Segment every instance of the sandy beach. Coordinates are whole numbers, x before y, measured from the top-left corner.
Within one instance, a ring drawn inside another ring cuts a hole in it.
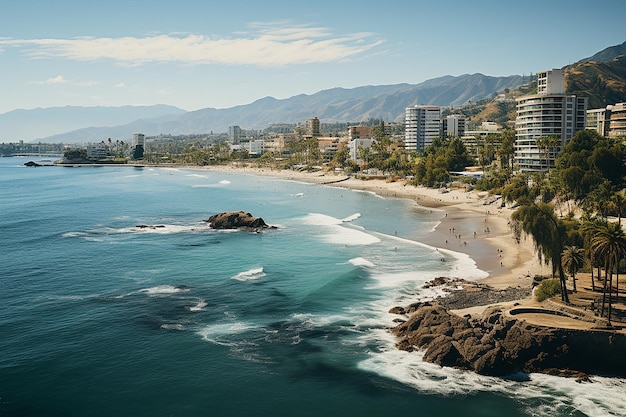
[[[434,232],[424,237],[423,242],[432,246],[468,254],[480,268],[490,275],[482,281],[491,286],[498,288],[529,286],[534,275],[549,272],[547,267],[541,265],[536,256],[531,239],[522,239],[521,243],[516,242],[509,227],[510,216],[513,210],[501,206],[501,200],[485,192],[467,191],[463,189],[450,189],[447,193],[434,189],[410,185],[403,180],[392,182],[380,179],[371,179],[365,180],[346,175],[323,172],[302,172],[290,170],[277,170],[248,167],[228,166],[207,166],[210,171],[232,172],[268,176],[289,180],[313,183],[371,192],[386,197],[410,199],[420,206],[440,209],[442,213],[439,224]]]

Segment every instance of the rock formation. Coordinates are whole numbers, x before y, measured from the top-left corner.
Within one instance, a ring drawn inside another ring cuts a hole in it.
[[[411,313],[407,319],[391,330],[399,339],[397,344],[400,349],[411,351],[416,349],[425,350],[424,360],[441,365],[471,370],[483,375],[504,376],[519,372],[543,372],[586,379],[586,374],[626,377],[626,336],[612,332],[575,330],[535,326],[508,316],[495,306],[479,319],[455,315],[442,306],[434,303],[417,303],[407,309],[396,307],[389,312],[405,315]]]
[[[267,225],[263,219],[259,217],[253,217],[250,213],[246,213],[242,211],[236,212],[223,212],[212,216],[205,222],[208,222],[210,227],[216,229],[239,229],[254,232],[260,232],[261,230],[270,228],[275,230],[275,227]]]

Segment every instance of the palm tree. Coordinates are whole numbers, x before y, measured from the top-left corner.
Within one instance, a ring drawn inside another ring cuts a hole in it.
[[[519,240],[519,235],[522,230],[533,237],[535,248],[540,259],[544,259],[545,263],[551,262],[553,275],[558,271],[561,289],[561,298],[563,302],[569,303],[569,298],[566,285],[566,278],[561,260],[561,254],[563,250],[563,238],[564,232],[562,224],[558,221],[554,212],[554,207],[550,204],[529,202],[517,208],[511,217],[514,223],[514,230],[516,239]]]
[[[590,260],[591,276],[592,291],[596,291],[594,275],[594,269],[597,268],[597,280],[599,281],[602,279],[601,270],[602,261],[598,255],[593,249],[591,245],[591,241],[599,229],[606,226],[607,222],[605,220],[595,217],[590,217],[592,218],[585,217],[583,221],[582,230],[584,238],[584,246]]]
[[[545,159],[546,171],[554,167],[554,162],[551,158],[558,150],[561,142],[561,138],[555,135],[551,135],[547,136],[544,136],[536,140],[536,144],[537,148],[544,154]]]
[[[619,224],[610,223],[605,226],[598,227],[591,240],[591,249],[596,253],[604,260],[604,267],[606,276],[604,284],[601,315],[603,315],[608,292],[608,310],[607,312],[609,325],[611,321],[612,303],[613,272],[617,270],[620,259],[626,256],[626,235]],[[617,273],[617,280],[619,280],[619,273]]]
[[[582,266],[584,262],[584,250],[575,246],[565,246],[561,256],[561,261],[565,269],[571,274],[573,283],[573,292],[577,292],[575,275]]]

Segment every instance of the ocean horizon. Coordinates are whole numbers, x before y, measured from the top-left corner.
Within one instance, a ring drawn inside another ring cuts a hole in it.
[[[400,415],[439,416],[626,416],[625,380],[592,376],[593,384],[540,374],[494,378],[425,363],[420,353],[399,351],[389,330],[397,317],[388,310],[441,295],[438,289],[423,289],[423,283],[440,276],[477,279],[487,276],[469,256],[422,243],[440,221],[444,211],[424,208],[409,200],[381,197],[372,193],[246,174],[175,168],[114,166],[100,167],[25,167],[26,158],[0,158],[1,231],[0,258],[3,268],[0,280],[0,416],[385,416]],[[210,230],[206,221],[213,214],[243,210],[278,228],[258,233]]]

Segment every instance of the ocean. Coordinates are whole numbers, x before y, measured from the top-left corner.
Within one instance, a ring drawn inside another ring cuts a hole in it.
[[[381,198],[370,193],[257,176],[202,170],[142,167],[24,167],[25,158],[0,158],[0,416],[397,416],[626,416],[625,380],[593,377],[593,384],[543,375],[517,375],[507,379],[492,378],[424,363],[420,354],[398,351],[388,330],[395,322],[389,308],[435,297],[437,289],[423,290],[422,284],[437,276],[477,279],[485,276],[467,256],[419,243],[438,223],[444,212],[422,208],[413,201]],[[210,230],[204,220],[215,213],[244,210],[278,228],[260,233]]]

